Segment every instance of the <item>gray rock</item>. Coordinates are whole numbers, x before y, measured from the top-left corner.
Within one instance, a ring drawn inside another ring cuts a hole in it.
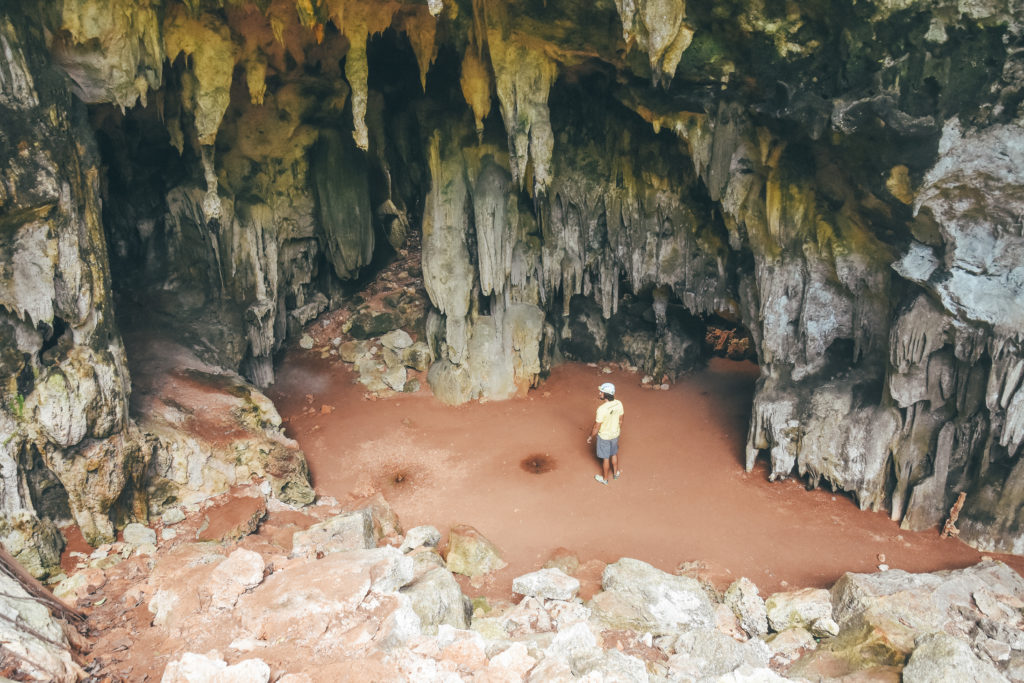
[[[162,523],[166,526],[170,526],[181,522],[185,520],[186,516],[182,508],[172,508],[164,512],[161,516]]]
[[[612,628],[631,628],[640,632],[648,631],[655,635],[667,634],[693,628],[711,628],[714,623],[714,610],[707,596],[697,581],[688,577],[671,575],[638,560],[623,558],[605,568],[602,578],[603,594],[598,594],[591,603],[595,614]]]
[[[32,680],[72,683],[79,680],[76,671],[80,671],[73,661],[69,644],[59,621],[55,620],[48,609],[28,594],[16,580],[0,572],[0,613],[7,618],[0,621],[0,641],[20,665],[20,669],[30,675]],[[41,635],[50,642],[31,636],[26,627]]]
[[[161,683],[231,683],[268,683],[271,674],[270,667],[261,659],[247,659],[230,666],[221,658],[187,652],[168,664],[161,679]]]
[[[402,364],[397,366],[388,368],[382,375],[382,380],[388,387],[395,391],[403,391],[407,376],[406,369]]]
[[[704,629],[694,629],[679,635],[671,646],[675,654],[670,658],[669,667],[674,673],[687,677],[697,678],[718,676],[727,673],[745,665],[757,668],[768,667],[770,652],[766,644],[758,639],[752,639],[742,643],[716,630]]]
[[[436,568],[428,571],[412,583],[402,588],[401,592],[409,597],[412,608],[419,618],[424,634],[436,634],[438,625],[445,624],[458,629],[469,629],[471,605],[462,592],[457,582],[446,568]]]
[[[784,683],[791,680],[780,675],[771,669],[766,667],[756,667],[748,665],[743,665],[735,670],[714,678],[710,678],[702,679],[701,683],[752,683]]]
[[[314,345],[314,341],[312,337],[308,334],[304,334],[299,341],[299,346],[303,349],[307,350],[311,350]]]
[[[976,657],[966,643],[944,632],[922,635],[903,670],[903,682],[908,683],[945,683],[949,681],[969,681],[981,683],[1004,683],[1008,680],[991,664]]]
[[[435,527],[427,525],[422,525],[410,529],[406,534],[404,539],[399,547],[401,551],[407,553],[416,548],[421,547],[434,547],[436,548],[441,538],[441,534]]]
[[[399,351],[411,347],[413,343],[411,336],[403,330],[399,329],[395,329],[383,335],[380,339],[382,345],[392,350]]]
[[[139,546],[148,544],[155,545],[157,539],[155,530],[139,523],[130,523],[123,529],[123,538],[125,543],[135,546]]]
[[[726,591],[724,597],[725,604],[729,606],[739,621],[742,628],[751,636],[762,637],[768,633],[768,622],[767,613],[764,601],[760,596],[757,586],[751,581],[744,577],[733,582]]]
[[[813,626],[821,620],[832,620],[832,605],[829,590],[808,588],[792,591],[776,593],[770,596],[765,602],[768,621],[773,631],[780,632],[793,627],[803,627],[813,631]],[[829,626],[824,621],[823,626]]]
[[[349,550],[374,548],[376,544],[372,514],[369,509],[341,514],[314,525],[305,530],[293,533],[292,555],[297,556],[316,557],[331,553]]]
[[[513,579],[513,591],[523,595],[548,599],[561,600],[571,600],[576,597],[580,587],[580,583],[578,579],[567,575],[559,569],[549,568],[551,569],[543,569],[520,576]]]

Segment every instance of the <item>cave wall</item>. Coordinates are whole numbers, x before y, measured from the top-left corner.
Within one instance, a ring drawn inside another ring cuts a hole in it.
[[[1024,17],[1012,0],[776,3],[751,0],[688,4],[680,0],[355,2],[74,0],[7,22],[6,41],[32,32],[35,47],[5,67],[5,144],[24,138],[52,148],[54,174],[70,175],[68,198],[93,232],[67,259],[96,263],[96,296],[69,315],[26,300],[20,279],[5,277],[9,338],[3,377],[46,376],[47,315],[78,331],[84,318],[112,318],[104,236],[121,306],[183,340],[206,360],[243,373],[258,386],[273,382],[273,359],[290,335],[344,298],[347,288],[411,231],[421,231],[424,284],[433,307],[425,326],[435,360],[428,377],[435,395],[448,403],[520,395],[560,359],[618,359],[654,376],[679,376],[702,361],[699,317],[712,315],[750,330],[761,369],[747,443],[747,468],[767,454],[773,479],[795,476],[851,493],[863,508],[886,509],[908,529],[938,524],[959,492],[967,491],[961,535],[979,548],[1024,552],[1022,292]],[[37,205],[7,191],[2,209],[10,244],[28,244]],[[47,123],[28,85],[46,73],[61,94]],[[118,349],[117,332],[107,325],[103,343],[76,332],[73,348]],[[40,419],[12,395],[3,419],[35,426]],[[43,268],[44,293],[89,289]],[[10,449],[8,472],[27,481],[31,458]],[[91,439],[132,432],[124,416]],[[10,510],[29,509],[28,494],[11,495]],[[22,262],[10,246],[2,263]],[[126,393],[127,376],[111,373]]]
[[[152,450],[127,414],[130,384],[122,342],[113,317],[108,259],[101,215],[99,158],[83,105],[72,98],[63,73],[52,67],[41,26],[14,10],[0,15],[0,36],[6,58],[0,66],[0,115],[3,121],[0,150],[0,332],[2,395],[0,410],[0,540],[33,574],[46,574],[57,563],[63,542],[53,520],[72,517],[93,544],[114,539],[111,509],[125,517],[145,516],[144,501],[136,495]]]

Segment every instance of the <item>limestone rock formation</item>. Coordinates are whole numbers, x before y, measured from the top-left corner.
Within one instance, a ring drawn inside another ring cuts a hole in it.
[[[74,518],[94,543],[111,536],[115,522],[145,515],[142,479],[155,447],[134,425],[127,406],[130,387],[119,326],[160,330],[205,360],[263,387],[274,381],[274,357],[323,311],[340,306],[412,240],[422,242],[422,278],[432,311],[424,324],[431,389],[445,403],[520,396],[562,359],[619,361],[657,378],[678,376],[706,359],[705,331],[713,323],[747,331],[761,371],[748,434],[747,468],[767,457],[773,479],[796,476],[851,493],[862,508],[885,509],[908,529],[937,526],[962,492],[961,538],[980,548],[1024,552],[1021,444],[1024,440],[1021,254],[1024,44],[1020,3],[919,0],[786,4],[746,1],[612,0],[518,3],[505,0],[194,2],[183,0],[66,0],[34,13],[6,5],[0,15],[5,61],[0,67],[0,336],[3,538],[57,538],[47,520]],[[393,363],[377,384],[404,388],[403,372]],[[27,560],[43,567],[57,550],[51,547]]]

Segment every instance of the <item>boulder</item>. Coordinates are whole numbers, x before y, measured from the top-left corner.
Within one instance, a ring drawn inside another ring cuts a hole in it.
[[[407,348],[402,350],[402,362],[405,366],[421,372],[427,371],[433,361],[433,356],[428,345],[425,342],[419,341]]]
[[[265,564],[263,558],[256,552],[240,548],[234,551],[212,571],[208,581],[199,588],[199,593],[208,600],[212,610],[228,610],[233,608],[240,595],[260,584],[264,577]]]
[[[338,349],[339,355],[342,361],[346,362],[353,363],[360,359],[368,356],[373,342],[366,340],[351,340],[340,345]]]
[[[639,560],[624,558],[605,567],[602,578],[603,593],[596,595],[591,603],[596,615],[611,628],[630,628],[641,632],[648,631],[655,635],[671,634],[693,628],[711,628],[714,624],[714,608],[698,581],[688,577],[671,575]]]
[[[187,652],[166,666],[160,683],[268,683],[271,674],[269,666],[260,659],[247,659],[230,666],[215,651],[205,655]]]
[[[387,312],[377,313],[367,310],[363,310],[356,314],[350,321],[349,334],[356,339],[368,339],[380,336],[396,328],[396,320],[394,314]]]
[[[435,568],[429,570],[410,584],[402,588],[401,592],[408,596],[413,610],[419,618],[424,633],[429,634],[436,633],[437,627],[442,624],[459,629],[469,629],[471,606],[450,571],[443,568]]]
[[[407,373],[406,368],[402,365],[397,365],[394,367],[389,367],[381,376],[383,382],[392,390],[400,392],[404,390],[407,377]]]
[[[440,533],[435,527],[427,525],[422,525],[410,529],[406,534],[399,548],[403,552],[407,553],[419,547],[437,547],[441,537]]]
[[[818,644],[813,635],[806,629],[802,627],[793,627],[771,636],[766,641],[771,653],[771,661],[779,666],[785,667],[798,659],[806,652],[815,650]]]
[[[920,638],[903,671],[903,683],[945,683],[949,681],[970,681],[974,683],[1004,683],[1008,681],[992,664],[977,657],[966,643],[944,632],[939,632],[925,635]]]
[[[385,347],[392,350],[399,351],[411,347],[413,343],[411,336],[403,330],[399,329],[395,329],[381,336],[380,342]]]
[[[352,550],[375,548],[377,541],[374,533],[373,518],[370,508],[357,511],[339,514],[304,530],[293,533],[292,556],[320,557],[330,553]]]
[[[553,569],[542,569],[513,579],[513,591],[522,595],[557,600],[570,600],[576,597],[580,588],[580,583],[578,579],[568,576],[562,570],[551,568]]]
[[[757,586],[751,581],[744,577],[733,582],[726,591],[724,597],[725,604],[729,606],[738,619],[741,626],[750,636],[763,637],[768,633],[768,618],[764,600],[760,596]]]
[[[459,525],[450,529],[448,549],[445,559],[449,570],[472,578],[484,575],[503,568],[508,565],[502,558],[499,549],[476,529],[467,525]]]
[[[132,546],[151,545],[155,545],[157,539],[155,530],[151,529],[140,523],[130,523],[123,529],[123,538],[124,542]]]
[[[839,629],[832,618],[831,596],[827,589],[806,588],[792,591],[776,593],[769,597],[765,602],[768,623],[774,632],[780,632],[793,627],[799,626],[807,628],[815,635],[821,637],[838,634]]]
[[[53,618],[48,608],[34,598],[15,580],[0,571],[0,614],[5,618],[0,621],[0,638],[6,654],[12,655],[14,660],[20,663],[19,672],[23,672],[26,678],[17,680],[54,681],[61,683],[73,683],[79,680],[79,670],[72,658],[70,647],[60,622]]]
[[[694,629],[677,636],[671,648],[675,653],[669,660],[669,666],[675,675],[695,678],[717,676],[728,673],[744,665],[756,668],[768,667],[770,652],[766,644],[757,638],[742,643],[715,630],[707,629]]]

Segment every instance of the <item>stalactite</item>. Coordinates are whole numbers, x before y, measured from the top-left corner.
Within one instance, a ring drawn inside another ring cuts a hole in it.
[[[230,90],[235,63],[236,49],[228,29],[222,22],[207,14],[194,19],[181,5],[172,5],[164,19],[163,30],[164,50],[169,61],[173,62],[183,54],[186,59],[186,70],[194,79],[194,87],[183,92],[183,104],[193,115],[198,140],[201,145],[213,145],[222,120],[230,100]]]
[[[648,54],[653,81],[666,87],[670,84],[683,53],[692,42],[694,31],[685,21],[685,0],[615,0],[623,28],[623,38],[627,45],[635,44]]]
[[[370,37],[387,29],[400,6],[398,2],[377,1],[367,2],[360,0],[327,0],[326,4],[331,21],[348,40],[350,45],[345,60],[345,74],[351,89],[351,101],[354,131],[353,136],[357,146],[362,150],[367,150],[369,145],[368,132],[365,121],[368,95],[368,67],[366,51],[366,43]]]

